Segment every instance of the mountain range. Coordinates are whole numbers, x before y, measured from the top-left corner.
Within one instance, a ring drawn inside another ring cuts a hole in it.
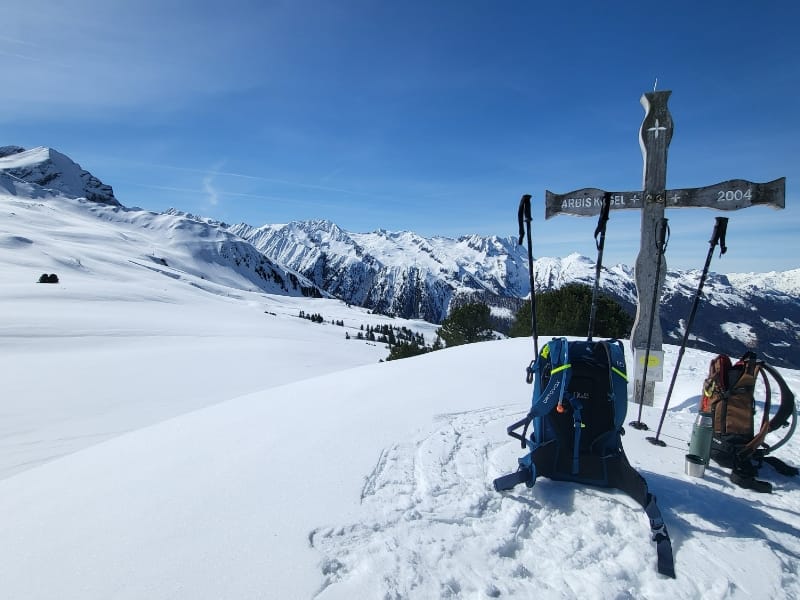
[[[475,299],[491,305],[502,330],[530,291],[527,251],[512,238],[465,236],[455,239],[441,237],[425,238],[411,232],[348,233],[329,221],[316,220],[258,227],[240,224],[227,228],[279,263],[296,271],[339,299],[396,316],[440,322],[453,307]],[[799,367],[800,269],[783,272],[732,274],[708,273],[690,337],[690,345],[699,349],[724,352],[734,357],[754,348],[766,359],[783,366]],[[681,343],[702,272],[698,271],[668,270],[662,295],[661,318],[665,341]],[[537,293],[575,282],[593,286],[596,269],[594,260],[575,253],[563,258],[541,257],[534,260],[534,277]],[[636,310],[636,292],[632,268],[620,264],[601,268],[600,289],[613,298],[632,316]]]
[[[161,214],[123,207],[110,188],[63,154],[49,148],[25,150],[17,146],[0,147],[0,194],[27,199],[74,199],[80,206],[73,214],[106,219],[110,235],[127,235],[130,263],[175,278],[184,278],[196,285],[218,285],[283,294],[332,297],[391,316],[441,322],[453,307],[475,300],[491,305],[498,329],[508,326],[515,312],[530,292],[527,252],[514,238],[470,235],[457,238],[423,237],[411,232],[376,231],[369,233],[349,233],[328,220],[317,220],[255,226],[243,223],[231,225],[172,209]],[[776,365],[800,369],[800,356],[796,350],[800,335],[800,269],[783,272],[708,275],[689,345],[701,349],[724,352],[736,356],[751,348]],[[671,270],[667,272],[661,308],[661,322],[666,342],[680,343],[701,275],[699,271]],[[533,261],[537,293],[575,282],[593,285],[595,274],[595,261],[575,253],[563,258],[539,257]],[[635,314],[636,296],[632,268],[619,264],[601,269],[600,289],[617,300],[629,314]],[[2,243],[29,247],[9,231]],[[90,255],[100,261],[103,248],[93,248]],[[76,256],[75,262],[85,268],[86,261]],[[73,264],[62,259],[54,267]],[[57,242],[58,232],[54,232],[52,242]]]

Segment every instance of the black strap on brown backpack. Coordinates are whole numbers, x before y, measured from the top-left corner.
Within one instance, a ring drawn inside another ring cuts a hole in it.
[[[739,454],[744,457],[748,457],[757,452],[761,458],[785,444],[794,433],[797,417],[795,409],[795,400],[794,395],[779,372],[773,367],[762,361],[758,361],[755,373],[760,376],[765,388],[765,400],[761,424],[753,439],[744,446]],[[775,380],[780,391],[780,404],[775,415],[770,419],[771,401],[771,388],[769,378],[767,374]],[[778,442],[770,446],[764,443],[767,434],[790,425],[791,418],[791,426],[789,432]]]

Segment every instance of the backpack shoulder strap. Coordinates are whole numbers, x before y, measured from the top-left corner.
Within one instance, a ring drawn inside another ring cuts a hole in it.
[[[795,409],[795,396],[777,369],[766,363],[762,363],[762,367],[777,383],[780,390],[780,405],[778,410],[769,423],[769,431],[771,432],[781,427],[789,426],[789,430],[782,440],[770,446],[766,453],[772,452],[786,443],[792,436],[795,430],[797,422],[797,413]]]
[[[536,374],[534,382],[534,395],[530,414],[534,417],[540,417],[546,415],[558,405],[562,400],[571,375],[571,365],[569,361],[569,344],[566,338],[555,338],[546,344],[537,363],[544,359],[539,366],[539,370],[549,368],[549,374],[541,371]],[[547,378],[547,382],[543,385],[543,378]],[[534,364],[534,369],[538,368]]]
[[[535,417],[540,417],[551,411],[562,399],[569,380],[570,368],[568,353],[568,343],[566,338],[554,338],[545,344],[533,363],[527,367],[527,381],[534,384],[531,409],[525,417],[507,427],[507,435],[519,440],[522,448],[529,447],[529,441],[527,435],[528,427]],[[521,427],[523,432],[516,433]],[[548,380],[544,385],[543,379]]]
[[[766,363],[762,363],[761,366],[777,383],[781,393],[780,404],[777,412],[770,421],[769,426],[769,431],[773,431],[780,427],[783,427],[789,424],[789,419],[795,412],[795,398],[793,393],[777,369]]]
[[[608,356],[610,385],[609,392],[613,394],[614,400],[614,424],[617,431],[622,429],[627,411],[627,402],[628,404],[627,391],[628,379],[625,360],[624,349],[620,341],[613,339],[602,342]]]

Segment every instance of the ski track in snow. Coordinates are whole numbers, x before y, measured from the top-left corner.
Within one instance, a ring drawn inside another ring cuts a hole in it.
[[[358,523],[317,529],[310,534],[310,544],[322,554],[321,568],[325,581],[316,597],[321,599],[358,597],[359,590],[381,591],[375,598],[530,597],[532,586],[548,597],[573,597],[634,598],[632,590],[641,589],[643,578],[657,582],[656,572],[643,574],[642,556],[654,555],[644,514],[627,496],[602,490],[584,490],[576,495],[576,485],[538,480],[535,497],[522,485],[520,494],[498,494],[492,487],[492,479],[514,464],[519,447],[503,439],[487,442],[486,431],[500,431],[518,415],[510,409],[495,408],[441,416],[434,429],[383,451],[362,490],[362,518]],[[585,533],[578,538],[558,536],[564,519],[585,521]],[[621,527],[638,530],[637,543],[620,547],[613,542]],[[570,571],[581,570],[581,578],[570,578]],[[487,580],[483,575],[488,564],[491,576]],[[597,589],[586,588],[589,581],[597,583]],[[601,516],[593,511],[602,506]]]
[[[511,470],[525,451],[506,437],[486,433],[500,430],[519,417],[518,410],[504,407],[441,415],[431,428],[382,450],[361,491],[360,519],[350,524],[318,527],[308,535],[311,546],[319,552],[323,583],[314,598],[325,600],[361,597],[367,589],[370,597],[391,599],[464,598],[530,598],[533,589],[537,598],[581,598],[620,600],[639,598],[800,598],[798,563],[797,515],[785,506],[783,523],[780,516],[782,501],[778,494],[764,499],[774,506],[719,493],[729,483],[711,466],[703,483],[677,479],[667,483],[648,471],[642,473],[662,488],[661,504],[672,535],[679,581],[667,580],[655,573],[655,552],[644,511],[622,492],[538,478],[533,491],[523,486],[503,495],[494,491],[491,480]],[[680,561],[683,544],[688,552],[708,557],[705,565],[688,565]],[[681,498],[692,495],[709,507],[709,512],[686,510]],[[777,556],[783,572],[754,573],[749,565],[773,564]],[[761,530],[763,516],[753,514],[768,508],[774,515]],[[693,536],[694,530],[713,535],[713,546],[706,536]],[[776,480],[765,466],[763,477]],[[575,536],[576,522],[585,524]],[[716,544],[723,539],[725,552]]]

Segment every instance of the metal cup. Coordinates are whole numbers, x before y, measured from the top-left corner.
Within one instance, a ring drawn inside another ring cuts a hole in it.
[[[694,454],[687,454],[685,457],[685,473],[690,476],[702,478],[704,476],[705,464],[702,457]]]

